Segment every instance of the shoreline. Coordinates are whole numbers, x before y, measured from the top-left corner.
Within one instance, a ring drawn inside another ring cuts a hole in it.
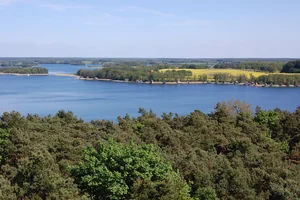
[[[240,86],[259,87],[264,87],[283,88],[295,88],[300,87],[300,86],[290,85],[283,85],[271,84],[273,85],[267,84],[253,84],[247,83],[249,84],[243,83],[236,83],[224,82],[226,83],[218,82],[208,82],[198,81],[180,82],[164,82],[166,83],[160,82],[151,82],[153,83],[148,82],[144,82],[140,83],[133,81],[127,81],[108,79],[102,79],[86,78],[75,75],[72,75],[78,79],[82,80],[91,81],[96,81],[115,82],[122,83],[137,84],[141,84],[160,85],[206,85],[210,84],[219,85],[235,85]]]
[[[70,77],[74,77],[79,78],[81,77],[74,74],[51,74],[50,75],[57,76]]]
[[[242,86],[259,87],[263,87],[284,88],[295,88],[300,87],[300,86],[290,85],[284,85],[272,84],[274,85],[266,84],[261,84],[241,83],[220,82],[211,82],[195,81],[175,82],[164,82],[166,83],[160,82],[154,82],[150,83],[149,81],[145,82],[127,81],[119,80],[107,79],[103,79],[97,78],[99,79],[91,78],[86,78],[73,74],[69,74],[63,73],[65,74],[29,74],[29,76],[51,76],[69,77],[73,77],[80,80],[92,81],[96,81],[113,82],[119,83],[140,84],[161,85],[206,85],[210,84],[221,85],[233,85]],[[5,75],[24,76],[28,76],[28,74],[7,73],[0,72],[0,75]]]

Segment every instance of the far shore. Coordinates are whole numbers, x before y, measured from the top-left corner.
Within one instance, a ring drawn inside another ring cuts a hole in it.
[[[283,88],[289,88],[300,87],[300,86],[292,85],[287,85],[267,84],[262,84],[240,83],[220,82],[215,82],[195,81],[173,82],[154,82],[154,80],[151,84],[149,81],[143,82],[130,81],[116,80],[111,79],[95,78],[86,78],[73,74],[69,74],[66,73],[62,74],[29,74],[29,76],[46,76],[50,75],[68,77],[74,77],[77,79],[91,81],[96,81],[115,82],[124,83],[139,84],[143,84],[162,85],[203,85],[208,84],[227,85],[250,86],[251,87],[264,87]],[[28,74],[7,73],[4,73],[0,72],[0,75],[7,75],[24,76],[28,76]]]

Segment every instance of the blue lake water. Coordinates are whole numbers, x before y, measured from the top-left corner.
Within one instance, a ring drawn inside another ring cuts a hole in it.
[[[79,69],[90,69],[92,70],[94,68],[89,68],[86,66],[82,65],[78,65],[62,64],[41,64],[38,66],[42,67],[47,68],[50,75],[57,74],[61,74],[68,73],[72,74],[76,73]]]
[[[54,114],[61,109],[73,111],[77,116],[86,120],[101,119],[116,120],[117,116],[124,116],[127,112],[131,116],[138,116],[138,108],[151,109],[159,115],[163,112],[171,112],[181,114],[187,114],[197,109],[207,113],[212,111],[216,103],[223,101],[233,100],[237,100],[245,101],[251,105],[254,110],[257,105],[265,109],[272,109],[277,107],[283,109],[294,111],[296,107],[300,105],[299,101],[300,97],[300,88],[261,88],[227,85],[157,85],[137,84],[79,80],[72,77],[44,76],[22,76],[0,75],[0,113],[15,110],[21,112],[22,114],[35,113],[42,115]],[[86,66],[60,65],[41,65],[49,69],[50,74],[59,73],[74,73],[79,69]]]

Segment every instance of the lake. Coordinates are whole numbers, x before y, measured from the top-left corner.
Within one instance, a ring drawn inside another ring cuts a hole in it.
[[[95,68],[90,68],[86,66],[80,65],[61,64],[41,64],[38,66],[49,69],[48,70],[48,72],[50,75],[57,74],[64,74],[68,73],[72,74],[76,73],[79,69],[88,69],[92,70]]]
[[[159,115],[163,112],[171,112],[181,114],[187,114],[197,109],[207,113],[212,111],[216,103],[223,101],[234,100],[246,101],[254,110],[257,105],[265,109],[273,109],[277,107],[283,109],[294,111],[296,107],[300,105],[298,101],[300,98],[300,88],[259,88],[243,86],[225,85],[155,85],[141,84],[121,83],[94,81],[79,80],[72,77],[60,77],[51,75],[47,76],[22,76],[0,75],[0,113],[15,110],[25,115],[28,113],[36,113],[43,116],[50,114],[53,115],[59,110],[73,111],[75,115],[85,120],[103,119],[114,120],[119,116],[123,116],[127,113],[134,117],[139,116],[138,111],[139,106],[148,110],[151,109]],[[61,73],[74,73],[81,68],[86,68],[85,66],[63,65],[54,65],[49,64],[40,66],[48,68],[50,74]]]

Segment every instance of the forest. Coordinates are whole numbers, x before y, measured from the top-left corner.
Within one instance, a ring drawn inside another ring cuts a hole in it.
[[[277,61],[271,61],[273,62],[267,61],[269,62],[261,61],[255,62],[251,61],[247,62],[223,62],[225,61],[220,62],[215,65],[214,64],[214,68],[219,69],[234,69],[249,70],[266,72],[275,73],[273,72],[290,73],[300,73],[300,60],[291,60],[287,62]]]
[[[7,73],[24,74],[48,74],[48,69],[39,67],[27,67],[25,68],[0,68],[0,72],[3,73]]]
[[[282,85],[291,86],[289,85],[299,86],[300,82],[300,76],[298,75],[275,74],[264,75],[258,76],[260,77],[255,77],[251,74],[250,73],[250,77],[243,75],[234,76],[228,73],[218,73],[214,74],[214,80],[217,82],[228,82],[233,83],[237,81],[239,83],[249,83],[268,84]]]
[[[187,76],[192,76],[192,72],[185,70],[175,71],[177,70],[169,70],[165,72],[161,72],[157,69],[155,70],[154,68],[150,67],[126,67],[122,66],[124,67],[105,67],[100,69],[90,70],[86,70],[82,69],[77,71],[76,75],[81,76],[87,78],[87,77],[92,78],[100,78],[118,80],[122,80],[124,81],[126,79],[130,81],[142,80],[143,81],[173,81],[182,80],[186,79]]]
[[[154,64],[151,66],[155,69],[174,69],[178,68],[179,69],[206,69],[210,68],[210,66],[206,64]]]
[[[291,61],[285,64],[282,69],[281,72],[286,73],[300,73],[300,60],[294,60],[296,61]]]
[[[246,70],[244,69],[256,71],[270,72],[272,73],[281,71],[285,63],[283,62],[236,62],[238,63],[232,62],[226,62],[224,63],[219,63],[215,65],[214,64],[214,68],[219,69],[237,69]]]
[[[300,83],[300,76],[298,75],[293,75],[275,74],[271,74],[267,75],[259,76],[256,80],[256,82],[260,83],[273,84],[293,85],[294,85],[298,86]]]
[[[159,117],[151,110],[139,109],[140,117],[134,118],[128,116],[118,117],[117,121],[97,120],[86,122],[76,117],[72,112],[60,111],[55,115],[42,117],[35,114],[24,116],[17,112],[3,113],[0,119],[0,199],[13,200],[39,199],[43,200],[58,199],[158,199],[197,200],[240,200],[249,199],[266,200],[283,200],[300,199],[300,106],[292,112],[278,109],[270,110],[263,110],[258,107],[253,111],[247,103],[238,101],[219,102],[212,112],[207,114],[196,110],[187,115],[181,115],[170,113],[164,113]]]

